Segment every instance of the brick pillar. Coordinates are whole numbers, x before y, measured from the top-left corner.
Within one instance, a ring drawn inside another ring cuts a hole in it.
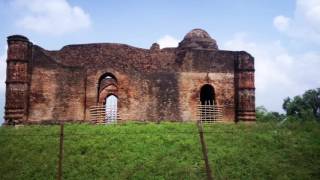
[[[8,45],[7,58],[7,67],[6,90],[5,117],[5,124],[19,124],[27,121],[28,111],[28,103],[30,79],[29,74],[29,63],[32,58],[32,44],[26,37],[19,35],[14,35],[7,38]]]
[[[236,59],[235,75],[236,99],[236,120],[239,121],[255,121],[256,119],[255,108],[255,96],[254,73],[254,58],[249,54],[245,52],[239,52]]]

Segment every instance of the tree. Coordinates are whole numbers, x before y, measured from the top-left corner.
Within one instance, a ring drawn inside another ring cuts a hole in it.
[[[315,89],[306,91],[303,95],[303,99],[304,99],[306,103],[312,110],[313,115],[317,118],[320,118],[320,88]]]
[[[287,116],[293,116],[298,117],[304,119],[314,118],[318,120],[320,120],[320,87],[316,89],[307,90],[302,96],[296,96],[292,99],[288,97],[284,99],[283,106],[283,108],[286,112]]]

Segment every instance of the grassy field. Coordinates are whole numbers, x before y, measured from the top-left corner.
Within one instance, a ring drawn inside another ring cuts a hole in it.
[[[63,172],[64,179],[205,179],[206,177],[198,130],[194,123],[184,123],[138,124],[130,123],[119,125],[98,126],[81,124],[65,125]],[[280,126],[273,123],[258,123],[249,125],[241,124],[216,124],[204,127],[209,159],[213,175],[217,179],[320,179],[320,125],[316,123],[291,123]],[[0,179],[56,179],[59,145],[59,126],[25,126],[16,128],[10,127],[0,127]]]

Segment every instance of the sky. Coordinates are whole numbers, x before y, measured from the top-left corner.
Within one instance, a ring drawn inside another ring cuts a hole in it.
[[[153,42],[158,42],[161,48],[166,47],[176,47],[186,33],[195,28],[205,29],[217,42],[220,50],[244,50],[255,56],[256,80],[256,106],[264,105],[268,110],[283,112],[282,105],[284,98],[301,94],[306,90],[320,87],[320,0],[192,0],[128,0],[124,1],[114,0],[17,0],[0,0],[0,124],[3,116],[5,95],[7,36],[15,34],[21,34],[29,38],[31,42],[49,50],[57,50],[68,44],[76,44],[102,42],[109,42],[122,43],[144,48],[149,48]]]

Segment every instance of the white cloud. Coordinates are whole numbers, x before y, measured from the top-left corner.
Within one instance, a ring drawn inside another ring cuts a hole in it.
[[[16,7],[22,12],[22,17],[16,21],[17,25],[25,29],[41,33],[59,35],[70,32],[74,32],[81,29],[89,28],[91,23],[89,14],[87,13],[81,8],[77,6],[72,6],[65,0],[17,0],[12,3]]]
[[[291,37],[298,38],[306,40],[313,42],[319,43],[320,39],[320,0],[297,0],[296,3],[296,8],[293,17],[286,17],[281,15],[274,18],[273,23],[276,28]]]
[[[164,36],[157,41],[157,42],[160,46],[160,48],[171,47],[177,47],[179,42],[180,41],[175,38],[169,35],[166,35]]]
[[[318,33],[320,33],[320,1],[318,0],[297,0],[296,6],[297,6],[295,17],[297,19],[298,19],[297,16],[301,16],[302,19],[306,21],[306,22],[310,27],[311,28]]]
[[[252,40],[244,33],[238,33],[230,40],[223,44],[223,49],[234,50],[244,50],[255,56],[255,64],[256,72],[255,74],[257,105],[263,105],[270,110],[277,111],[281,111],[282,107],[283,99],[288,96],[292,97],[299,94],[302,94],[305,90],[313,88],[320,87],[320,71],[318,70],[320,66],[320,52],[306,52],[302,54],[293,54],[283,47],[279,41],[264,43],[258,43]]]
[[[0,126],[3,122],[3,118],[1,117],[4,117],[4,109],[5,89],[6,71],[6,65],[7,51],[7,47],[6,45],[3,49],[5,51],[1,52],[0,57],[0,96],[3,98],[0,98]],[[3,48],[0,48],[1,49]]]
[[[284,31],[287,30],[287,29],[289,25],[290,18],[288,18],[284,16],[280,15],[280,16],[275,17],[273,23],[276,28],[280,31]]]
[[[5,88],[6,72],[6,68],[7,64],[6,66],[7,50],[7,46],[4,47],[6,48],[2,48],[6,51],[0,53],[3,53],[0,56],[0,92],[4,92]]]

